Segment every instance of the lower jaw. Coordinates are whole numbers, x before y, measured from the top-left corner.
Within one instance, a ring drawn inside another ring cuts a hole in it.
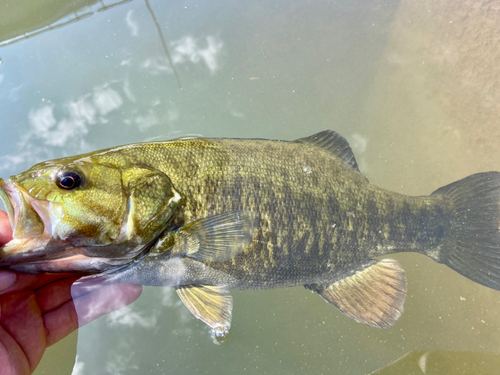
[[[9,265],[4,268],[20,272],[29,273],[70,273],[93,274],[99,273],[118,266],[122,264],[112,265],[114,264],[109,264],[109,260],[105,258],[98,258],[88,257],[80,254],[74,256],[52,260],[27,262],[28,263],[18,263]]]
[[[129,257],[109,257],[89,256],[84,254],[85,249],[67,244],[60,244],[48,241],[50,243],[41,243],[45,238],[36,238],[38,239],[20,240],[13,240],[4,247],[0,249],[0,268],[12,270],[27,273],[63,273],[74,272],[84,274],[94,274],[121,267],[135,260]],[[37,250],[22,250],[28,241],[38,241]],[[9,245],[11,245],[10,251],[4,251],[9,249]],[[16,242],[18,247],[16,252]]]
[[[6,267],[6,269],[12,270],[20,272],[33,274],[40,273],[70,273],[93,274],[98,273],[103,271],[97,266],[90,263],[95,263],[95,260],[82,260],[60,259],[62,260],[40,261],[25,263],[14,264]]]

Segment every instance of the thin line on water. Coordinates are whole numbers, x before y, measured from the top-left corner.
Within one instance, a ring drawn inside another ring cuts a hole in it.
[[[151,15],[153,19],[159,35],[164,51],[169,62],[171,66],[176,79],[180,89],[182,89],[180,78],[173,62],[168,50],[163,34],[161,28],[149,3],[149,0],[145,0],[146,6]]]

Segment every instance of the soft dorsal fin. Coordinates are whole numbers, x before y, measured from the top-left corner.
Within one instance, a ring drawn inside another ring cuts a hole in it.
[[[294,142],[313,145],[325,150],[344,161],[350,167],[359,172],[359,169],[353,153],[347,141],[340,135],[334,131],[330,130],[326,130],[310,136],[298,139]]]
[[[335,306],[346,315],[361,323],[380,328],[387,328],[393,326],[402,313],[407,291],[405,272],[396,260],[390,259],[384,259],[380,261],[374,261],[355,273],[330,285],[306,285],[306,288],[316,291],[324,299]]]

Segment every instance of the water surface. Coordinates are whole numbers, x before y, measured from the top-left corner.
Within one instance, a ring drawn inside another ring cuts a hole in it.
[[[38,10],[21,1],[10,1],[0,17],[0,101],[1,125],[0,173],[3,178],[22,171],[38,161],[134,142],[172,138],[189,135],[297,139],[325,129],[334,129],[349,140],[362,170],[374,184],[406,194],[423,195],[471,173],[499,169],[498,88],[495,21],[499,16],[485,5],[472,9],[446,1],[418,6],[409,1],[221,1],[203,2],[144,0],[118,2],[75,1],[41,2]],[[219,346],[212,344],[207,328],[189,314],[172,289],[146,288],[140,299],[131,306],[91,323],[72,336],[49,348],[35,374],[215,374],[226,373],[271,374],[363,374],[383,367],[411,350],[500,351],[500,293],[478,285],[418,254],[394,255],[408,273],[408,295],[403,316],[392,329],[382,330],[357,324],[304,288],[234,293],[233,323],[229,341]]]

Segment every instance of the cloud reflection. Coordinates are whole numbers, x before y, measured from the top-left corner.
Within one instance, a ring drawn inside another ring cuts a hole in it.
[[[85,97],[75,102],[68,102],[65,107],[70,116],[64,118],[57,122],[53,112],[55,106],[51,104],[30,111],[29,118],[30,128],[21,140],[21,146],[27,146],[30,141],[35,140],[40,140],[47,146],[65,146],[69,140],[79,138],[88,133],[88,127],[95,122],[95,110],[90,103],[87,103]]]
[[[21,89],[23,85],[19,85],[11,89],[10,90],[8,96],[8,97],[11,101],[15,102],[19,100],[19,92]]]
[[[203,62],[209,70],[212,75],[221,68],[218,59],[221,51],[223,47],[223,43],[221,39],[215,36],[207,36],[204,42],[190,36],[186,36],[171,43],[173,50],[171,55],[173,63],[176,65],[188,63],[196,64]],[[174,74],[173,70],[168,61],[165,57],[149,57],[142,63],[141,68],[149,70],[151,74],[163,74],[161,73]]]
[[[54,105],[47,105],[42,107],[35,110],[32,109],[29,114],[29,120],[32,126],[34,131],[40,132],[42,133],[46,132],[53,127],[56,123],[55,116],[54,118],[53,111]]]
[[[217,60],[218,55],[222,49],[223,43],[220,39],[214,36],[207,36],[206,38],[207,48],[199,48],[197,40],[189,36],[186,36],[181,39],[172,43],[174,47],[174,51],[172,55],[172,59],[175,64],[185,63],[185,61],[189,61],[195,64],[203,60],[212,74],[219,69],[219,64]]]
[[[139,29],[137,24],[132,18],[132,13],[133,15],[134,10],[129,10],[125,18],[125,19],[127,26],[129,29],[132,36],[137,36],[138,34],[138,29]]]
[[[86,140],[94,125],[111,123],[114,117],[122,114],[118,110],[124,107],[125,102],[134,103],[141,102],[143,98],[134,94],[130,79],[127,77],[120,80],[116,80],[94,87],[88,92],[73,99],[67,100],[62,103],[55,103],[50,100],[43,99],[28,112],[26,126],[22,128],[20,140],[15,146],[15,151],[9,154],[0,156],[0,171],[13,170],[20,168],[24,169],[41,160],[47,160],[66,155],[67,149],[72,155],[91,151],[95,147]],[[120,121],[129,127],[134,127],[141,132],[148,132],[151,128],[164,124],[170,128],[169,134],[159,137],[164,139],[180,133],[172,124],[178,120],[180,116],[174,104],[170,104],[166,110],[156,110],[162,102],[157,98],[141,112],[135,106],[124,108],[130,114]],[[3,83],[0,98],[8,96],[13,101],[22,87],[20,86],[5,91],[4,75],[0,75],[0,83]],[[154,70],[162,69],[172,71],[169,66],[162,67],[158,60],[150,60],[144,64]],[[206,51],[214,48],[200,48],[200,52],[190,47],[190,53],[206,56]],[[199,57],[198,61],[205,61]]]
[[[352,141],[350,143],[351,147],[355,153],[365,153],[368,145],[368,139],[364,136],[360,134],[356,133],[353,133],[351,137]]]
[[[132,92],[130,85],[130,81],[127,77],[124,81],[123,86],[123,90],[126,96],[131,102],[135,103],[137,100],[135,96]]]
[[[71,375],[83,375],[85,374],[84,369],[85,364],[81,361],[80,360],[79,355],[76,355],[75,362]]]
[[[140,326],[144,328],[150,329],[156,326],[157,322],[157,314],[152,315],[149,311],[147,317],[142,314],[137,312],[133,310],[132,306],[127,306],[110,314],[105,317],[110,326],[115,327],[120,326],[124,326],[131,327]]]
[[[130,353],[130,347],[125,348],[121,348],[123,349],[118,351],[126,354],[121,354],[115,353],[111,356],[114,357],[108,361],[104,366],[105,373],[115,375],[120,375],[128,373],[137,373],[137,371],[129,371],[132,370],[139,370],[139,365],[130,362],[135,359],[134,352]]]
[[[93,105],[89,101],[89,95],[84,95],[86,96],[81,97],[76,101],[71,101],[65,104],[65,106],[70,116],[70,119],[72,119],[86,123],[90,125],[96,123],[96,110]]]
[[[95,90],[93,97],[94,103],[97,108],[102,116],[106,115],[110,112],[115,110],[121,107],[123,103],[122,99],[118,92],[108,87],[100,88]]]
[[[353,152],[356,156],[356,159],[360,170],[366,172],[367,170],[366,156],[366,152],[368,145],[369,141],[367,137],[362,135],[358,133],[353,133],[349,138],[349,143]]]
[[[157,116],[150,110],[148,114],[146,116],[142,116],[140,115],[135,118],[135,122],[138,126],[139,130],[143,132],[156,125],[160,122]]]
[[[151,74],[156,75],[164,73],[170,74],[173,73],[173,70],[169,64],[167,59],[163,57],[151,57],[149,58],[148,58],[142,63],[141,67],[144,69],[148,69]]]
[[[178,322],[172,330],[172,334],[177,334],[185,337],[191,335],[193,332],[190,323],[193,321],[194,317],[185,306],[178,296],[174,288],[162,288],[162,297],[161,301],[162,305],[172,310],[175,310],[177,315],[179,319]]]
[[[24,133],[18,146],[19,151],[13,154],[0,157],[0,170],[12,169],[25,162],[34,162],[42,158],[53,158],[54,147],[63,147],[69,149],[74,149],[75,153],[88,151],[90,146],[85,140],[85,136],[89,133],[91,126],[109,121],[104,117],[120,108],[123,104],[122,95],[108,85],[96,86],[91,93],[87,93],[74,100],[67,101],[61,108],[50,102],[36,108],[32,108],[28,115],[28,129]]]

